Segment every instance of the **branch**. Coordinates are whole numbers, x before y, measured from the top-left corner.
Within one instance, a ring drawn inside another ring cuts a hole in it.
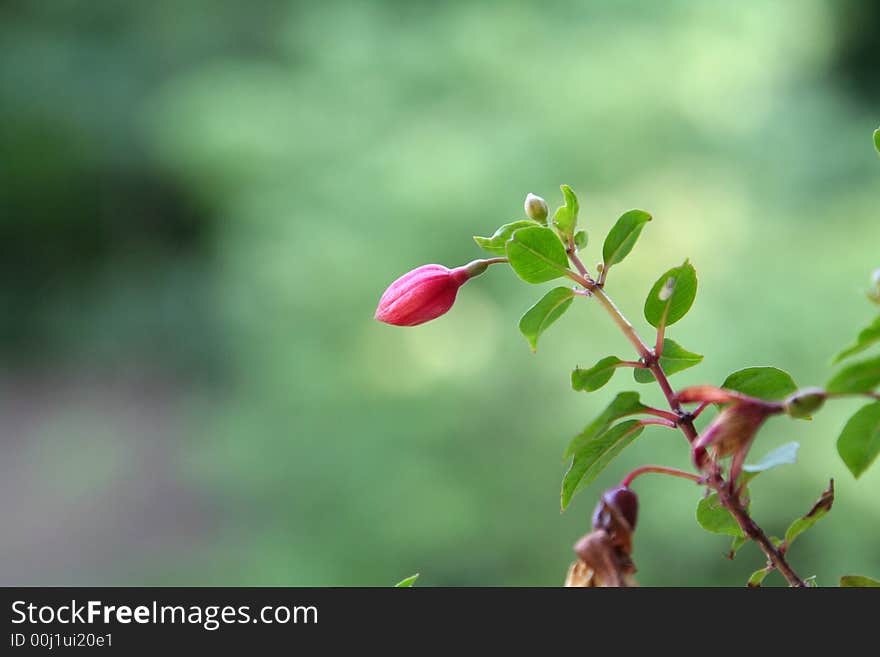
[[[593,283],[589,288],[593,295],[606,310],[627,339],[631,342],[647,367],[651,370],[671,409],[678,419],[674,425],[679,427],[689,443],[693,443],[698,435],[693,423],[694,414],[686,413],[678,400],[658,359],[642,340],[630,323],[615,305],[602,288]],[[764,532],[750,516],[738,496],[734,494],[718,472],[714,477],[705,483],[718,493],[721,504],[730,512],[746,536],[757,544],[767,557],[770,564],[780,572],[792,587],[806,587],[805,583],[788,564],[783,553],[773,545]],[[653,421],[644,419],[642,423],[663,424],[663,420]],[[697,410],[700,412],[706,407],[702,407]],[[585,280],[581,284],[589,282]]]

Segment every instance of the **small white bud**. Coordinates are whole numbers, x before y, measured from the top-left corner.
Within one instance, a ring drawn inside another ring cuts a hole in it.
[[[529,193],[526,198],[524,204],[525,214],[531,219],[538,222],[545,223],[549,213],[549,209],[547,203],[542,197]]]

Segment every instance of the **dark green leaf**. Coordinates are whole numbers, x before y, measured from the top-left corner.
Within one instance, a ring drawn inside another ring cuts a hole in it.
[[[827,391],[833,393],[853,393],[870,392],[880,384],[880,356],[849,365],[838,372],[828,383],[826,387]]]
[[[844,576],[840,578],[840,587],[880,587],[880,581],[864,576],[859,576]]]
[[[600,360],[592,367],[588,369],[575,368],[572,372],[571,379],[573,389],[577,391],[584,391],[591,392],[597,390],[605,385],[612,377],[616,369],[623,361],[615,356],[609,356]]]
[[[786,531],[784,541],[785,545],[789,548],[798,536],[809,529],[822,518],[831,510],[834,499],[834,483],[832,478],[828,488],[823,493],[807,514],[793,522]]]
[[[636,420],[629,420],[620,423],[603,432],[581,447],[574,455],[570,466],[563,480],[561,496],[561,506],[564,511],[574,494],[592,482],[595,478],[611,461],[643,431],[644,427]]]
[[[608,234],[603,245],[603,252],[604,266],[606,270],[613,265],[621,262],[632,250],[645,224],[652,219],[650,214],[641,210],[630,210],[622,215],[617,221]]]
[[[576,196],[572,189],[567,185],[561,185],[561,189],[564,197],[565,205],[559,208],[554,215],[553,222],[563,239],[567,241],[574,233],[577,222],[579,208],[579,204]]]
[[[848,357],[861,352],[871,346],[875,343],[880,342],[880,316],[878,316],[873,323],[861,331],[856,339],[855,343],[838,353],[833,360],[835,364]]]
[[[856,479],[867,469],[880,453],[880,400],[863,407],[849,419],[837,441],[838,453]]]
[[[717,493],[713,493],[708,496],[701,499],[697,507],[696,516],[697,521],[703,528],[712,533],[723,534],[738,537],[742,537],[743,533],[738,523],[728,510],[721,505]]]
[[[797,452],[799,448],[799,443],[795,442],[789,442],[775,449],[768,453],[756,463],[751,465],[747,464],[743,466],[743,471],[750,473],[755,473],[762,472],[781,465],[788,464],[793,464],[797,462]]]
[[[539,226],[517,229],[507,243],[506,250],[511,266],[521,279],[530,283],[542,283],[565,275],[568,268],[568,261],[565,248],[553,230]]]
[[[756,398],[773,401],[782,399],[797,391],[797,386],[790,375],[786,372],[774,367],[759,366],[741,369],[729,375],[721,387],[729,390],[733,390]]]
[[[756,588],[761,587],[763,580],[775,569],[771,567],[768,567],[755,571],[750,577],[746,585],[750,588]]]
[[[574,295],[572,288],[558,287],[551,290],[522,316],[519,323],[519,329],[529,342],[533,352],[537,350],[537,342],[540,335],[568,309],[572,302]]]
[[[659,363],[667,376],[674,374],[699,364],[704,358],[702,355],[690,352],[671,339],[665,338],[663,342],[663,347]],[[636,368],[633,372],[635,381],[639,383],[650,383],[654,381],[653,373],[648,368]]]
[[[515,231],[521,228],[540,226],[537,222],[529,220],[519,220],[500,226],[491,237],[485,237],[473,236],[477,245],[489,252],[499,256],[506,256],[506,243]]]
[[[618,394],[605,410],[595,419],[577,436],[570,443],[565,453],[565,458],[571,457],[584,445],[609,428],[613,422],[623,417],[639,413],[647,407],[639,402],[639,393],[629,391]]]
[[[644,313],[647,320],[653,327],[658,328],[662,325],[669,326],[677,322],[688,312],[694,301],[697,289],[697,278],[695,268],[686,260],[682,265],[672,268],[661,276],[653,286],[645,302]]]
[[[587,231],[583,230],[579,230],[574,236],[574,241],[576,250],[580,251],[586,247],[588,243],[588,236]]]
[[[412,587],[416,581],[419,577],[419,573],[418,573],[406,578],[395,585],[395,587]]]

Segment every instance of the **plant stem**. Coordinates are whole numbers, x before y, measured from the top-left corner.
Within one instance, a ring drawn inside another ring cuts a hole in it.
[[[642,410],[643,413],[653,415],[657,417],[663,418],[672,422],[675,426],[680,419],[679,416],[672,412],[659,409],[652,407],[647,407]]]
[[[700,476],[677,469],[660,466],[642,466],[629,473],[622,481],[620,485],[624,487],[629,487],[634,479],[643,474],[652,473],[664,474],[681,478],[688,479],[697,483],[702,483],[702,479]]]
[[[606,310],[623,334],[633,345],[645,364],[653,373],[671,409],[678,419],[676,423],[691,444],[699,436],[693,424],[693,415],[685,413],[677,399],[667,377],[654,353],[644,343],[631,324],[607,295],[602,287],[579,276],[579,283],[589,288],[593,295]],[[767,557],[770,564],[780,572],[792,587],[806,587],[805,583],[795,572],[787,562],[782,552],[773,545],[764,532],[751,517],[737,495],[733,493],[719,473],[707,484],[717,492],[721,503],[732,515],[746,536],[757,544]]]

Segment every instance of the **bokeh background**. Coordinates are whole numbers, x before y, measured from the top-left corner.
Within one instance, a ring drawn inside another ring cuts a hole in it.
[[[660,272],[690,256],[701,277],[696,306],[669,335],[707,357],[703,365],[673,378],[676,383],[720,382],[734,368],[769,363],[789,370],[802,386],[824,383],[831,358],[873,314],[863,294],[880,259],[880,166],[870,135],[880,121],[880,4],[860,1],[700,2],[175,2],[7,2],[0,5],[0,494],[0,584],[386,585],[419,571],[422,585],[559,585],[599,492],[639,463],[688,464],[681,437],[658,429],[647,432],[561,515],[558,498],[565,444],[628,382],[626,372],[593,396],[570,391],[569,370],[611,353],[629,356],[628,346],[594,304],[578,303],[532,355],[516,328],[517,317],[543,293],[500,267],[464,288],[453,313],[415,330],[394,329],[371,319],[377,299],[391,279],[426,261],[457,265],[481,255],[470,238],[520,216],[527,191],[559,204],[562,181],[578,191],[594,263],[605,232],[623,210],[640,206],[655,215],[632,256],[615,270],[608,289],[641,330],[643,297]],[[800,463],[766,473],[753,486],[755,516],[773,534],[807,510],[833,476],[839,493],[832,514],[799,542],[790,556],[801,572],[829,586],[847,572],[880,576],[880,466],[855,481],[836,455],[835,438],[857,402],[839,402],[810,422],[772,422],[759,438],[753,459],[786,441],[801,441]],[[699,491],[685,482],[647,476],[638,482],[642,511],[635,555],[643,585],[740,585],[763,560],[751,545],[732,563],[723,558],[728,540],[704,533],[693,521]],[[651,386],[639,386],[646,399],[661,401]]]

